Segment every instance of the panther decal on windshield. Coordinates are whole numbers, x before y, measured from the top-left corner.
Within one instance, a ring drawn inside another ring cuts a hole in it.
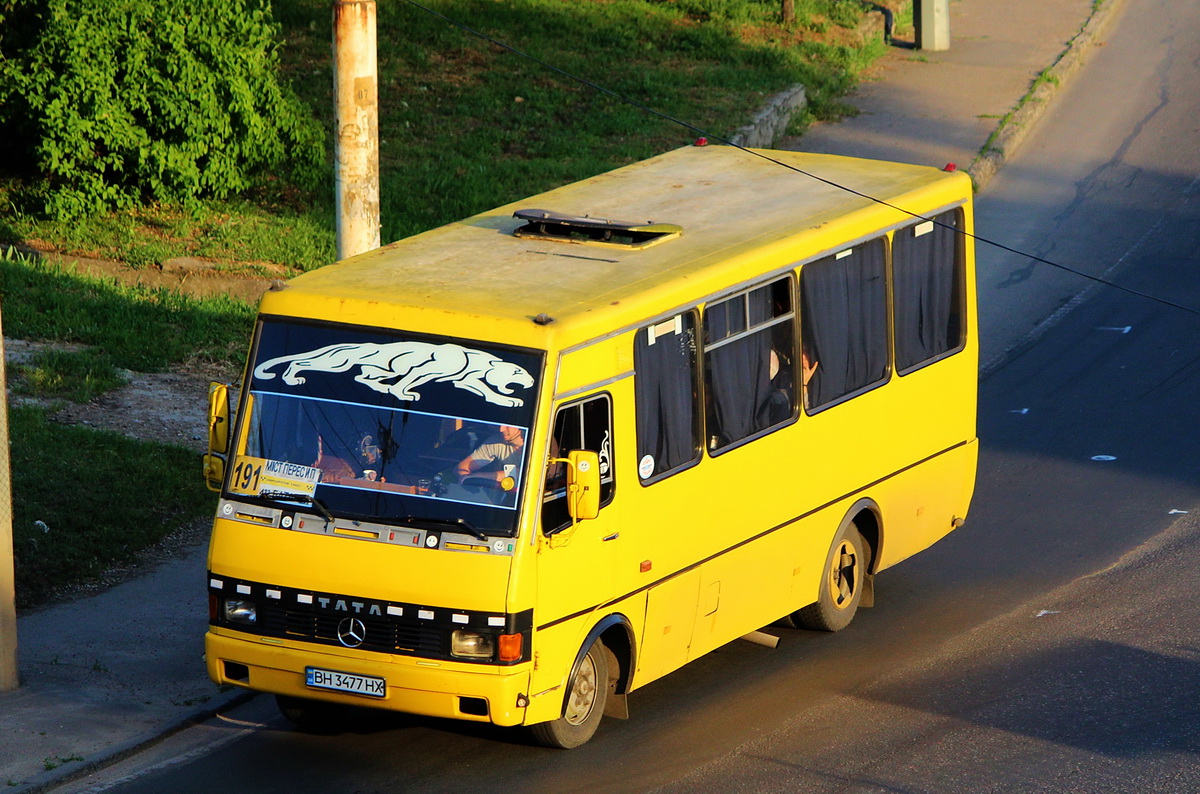
[[[482,397],[488,402],[505,407],[519,407],[525,402],[522,398],[511,396],[516,388],[525,389],[533,386],[534,380],[525,369],[489,353],[457,345],[408,341],[382,344],[372,343],[350,343],[334,344],[312,351],[270,359],[254,369],[255,378],[271,380],[277,375],[272,370],[286,364],[282,377],[284,384],[295,385],[305,383],[305,371],[337,373],[360,368],[354,380],[376,391],[389,394],[402,401],[417,401],[422,396],[415,390],[430,382],[444,382]]]

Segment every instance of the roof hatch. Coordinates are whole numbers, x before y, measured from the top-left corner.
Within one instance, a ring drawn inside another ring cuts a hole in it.
[[[514,217],[526,222],[512,232],[515,236],[535,239],[587,244],[633,249],[643,248],[680,236],[683,227],[673,224],[652,222],[634,222],[570,215],[542,209],[522,209],[513,213]]]

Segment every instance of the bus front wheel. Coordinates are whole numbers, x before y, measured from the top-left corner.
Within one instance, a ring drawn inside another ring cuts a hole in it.
[[[864,542],[855,524],[851,522],[836,536],[828,555],[821,579],[818,601],[793,613],[792,618],[802,628],[825,631],[837,631],[847,626],[854,617],[860,602],[868,559]]]
[[[349,708],[341,705],[276,694],[276,702],[280,712],[287,720],[306,732],[328,734],[341,733],[349,724]]]
[[[603,715],[609,686],[608,659],[609,654],[601,641],[596,639],[580,662],[570,683],[563,714],[561,718],[529,727],[533,737],[540,745],[561,749],[571,749],[586,743],[595,733]]]

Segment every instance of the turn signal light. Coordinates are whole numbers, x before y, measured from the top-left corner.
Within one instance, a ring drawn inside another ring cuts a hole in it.
[[[507,634],[499,636],[499,661],[510,662],[521,660],[523,647],[523,634]]]

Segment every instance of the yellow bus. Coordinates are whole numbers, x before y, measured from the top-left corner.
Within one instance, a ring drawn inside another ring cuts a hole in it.
[[[873,599],[873,577],[962,525],[975,484],[977,351],[970,180],[964,175],[925,167],[801,153],[693,145],[397,242],[293,279],[264,296],[232,428],[226,386],[213,385],[207,478],[221,492],[209,550],[207,667],[214,682],[276,694],[284,714],[300,724],[321,722],[345,704],[531,728],[546,746],[575,747],[591,738],[603,714],[626,718],[628,693],[724,644],[778,622],[836,632]],[[829,180],[813,180],[763,156]]]

